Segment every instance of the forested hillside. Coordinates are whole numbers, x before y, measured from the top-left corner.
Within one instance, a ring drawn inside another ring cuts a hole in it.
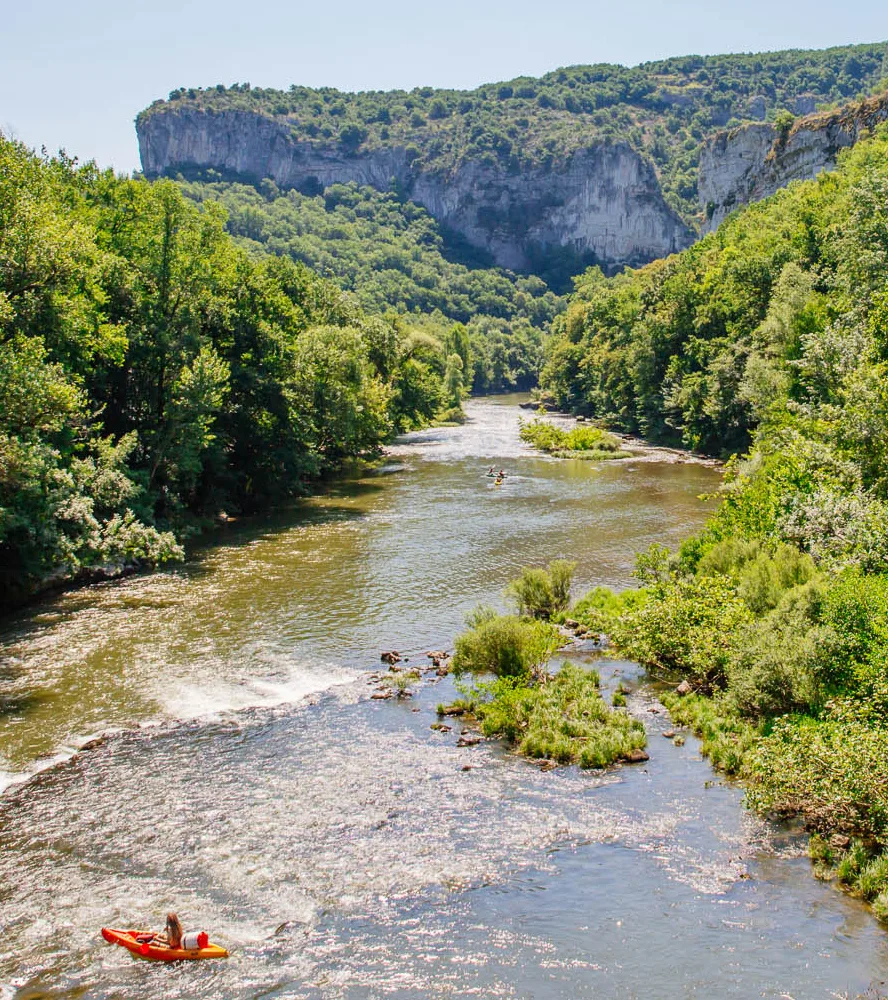
[[[470,268],[447,259],[439,225],[424,208],[367,186],[334,185],[315,197],[280,189],[269,179],[257,186],[213,179],[178,181],[187,197],[198,203],[218,200],[226,210],[228,231],[254,256],[265,251],[300,261],[350,291],[367,311],[380,314],[390,311],[412,315],[411,321],[441,335],[456,321],[467,325],[472,347],[472,387],[477,393],[535,386],[542,361],[543,332],[564,303],[539,278],[486,267]]]
[[[674,718],[698,728],[716,765],[749,778],[752,803],[772,814],[800,815],[821,838],[812,841],[815,858],[888,917],[888,695],[888,196],[888,126],[842,156],[837,171],[791,187],[729,219],[718,231],[679,256],[609,280],[587,273],[559,327],[559,336],[543,378],[560,402],[625,427],[725,454],[752,449],[729,464],[720,507],[707,528],[671,555],[656,547],[638,561],[645,590],[630,599],[593,595],[587,605],[628,656],[686,678],[685,695],[666,698]]]
[[[877,347],[866,338],[881,337],[885,256],[881,244],[885,186],[888,182],[884,128],[859,148],[845,154],[839,170],[788,188],[728,219],[717,231],[683,253],[609,279],[594,269],[581,276],[567,311],[555,321],[556,335],[541,381],[562,407],[602,418],[614,426],[716,454],[740,451],[749,443],[752,429],[776,409],[797,413],[821,393],[831,403],[844,374]]]
[[[698,211],[696,167],[702,138],[719,128],[751,120],[774,119],[779,112],[807,113],[820,104],[841,102],[869,92],[888,75],[885,42],[815,51],[793,50],[773,53],[678,57],[633,67],[606,64],[566,67],[539,78],[523,77],[462,92],[421,87],[410,91],[344,93],[331,88],[314,89],[295,85],[284,91],[241,85],[178,89],[140,114],[141,122],[169,108],[256,112],[287,123],[293,137],[321,147],[337,144],[350,154],[385,147],[404,147],[417,166],[448,172],[467,160],[503,165],[516,172],[531,165],[552,164],[597,141],[627,141],[654,161],[666,201],[692,223]]]
[[[283,256],[252,258],[226,234],[224,210],[214,202],[198,207],[172,183],[125,179],[67,160],[42,158],[0,135],[0,606],[19,599],[46,582],[181,558],[181,540],[222,511],[248,510],[303,491],[306,482],[353,456],[373,454],[394,431],[422,424],[459,399],[471,361],[464,328],[442,329],[442,340],[395,317],[370,316],[336,286]]]

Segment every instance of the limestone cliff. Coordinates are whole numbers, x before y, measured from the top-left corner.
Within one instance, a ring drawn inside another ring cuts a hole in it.
[[[718,133],[704,143],[699,161],[698,196],[706,217],[702,227],[704,233],[715,229],[728,214],[742,205],[767,197],[794,180],[811,179],[823,170],[834,166],[839,151],[856,143],[863,132],[888,119],[888,95],[881,95],[833,112],[810,115],[797,120],[787,134],[781,134],[773,124],[757,123]]]
[[[425,167],[415,151],[395,144],[349,150],[340,143],[309,141],[292,131],[285,119],[254,112],[171,108],[140,119],[137,126],[143,171],[150,177],[186,169],[211,169],[256,180],[271,178],[281,187],[315,191],[338,182],[353,182],[385,190],[396,184],[409,198],[425,207],[443,225],[462,236],[470,245],[490,253],[498,265],[517,270],[528,269],[537,255],[560,247],[580,259],[593,257],[608,269],[650,261],[689,246],[696,236],[664,201],[653,166],[625,142],[596,142],[575,151],[561,163],[515,170],[493,162],[464,159],[447,171]]]

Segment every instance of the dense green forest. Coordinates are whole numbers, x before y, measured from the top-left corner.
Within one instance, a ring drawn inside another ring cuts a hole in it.
[[[424,208],[368,187],[333,185],[317,196],[307,196],[293,190],[282,193],[270,179],[257,186],[225,182],[209,173],[201,180],[176,179],[187,196],[199,204],[215,199],[226,208],[228,230],[254,257],[266,251],[300,261],[350,291],[368,312],[413,314],[411,321],[442,337],[455,321],[467,325],[472,351],[472,390],[478,393],[535,386],[542,362],[543,331],[564,303],[538,277],[517,275],[495,268],[470,268],[447,259],[439,225]]]
[[[883,151],[884,131],[845,157],[839,170],[821,175],[815,183],[795,183],[768,200],[744,209],[686,252],[609,279],[593,268],[578,279],[569,307],[558,319],[540,384],[562,407],[603,419],[611,425],[655,439],[727,456],[747,446],[753,429],[776,408],[801,412],[816,392],[835,391],[833,384],[857,358],[867,335],[877,332],[883,279],[879,245],[880,191],[888,173],[879,158]]]
[[[666,698],[675,719],[695,726],[715,764],[748,778],[751,802],[766,813],[801,816],[818,837],[812,843],[818,864],[835,865],[837,877],[888,915],[888,555],[888,126],[841,156],[839,170],[791,187],[729,219],[717,232],[681,255],[610,280],[591,272],[580,282],[546,369],[546,384],[565,402],[620,424],[716,451],[750,450],[729,462],[719,508],[703,531],[672,554],[656,547],[638,558],[642,592],[591,594],[576,613],[608,630],[625,655],[687,679],[686,694]]]
[[[213,201],[198,207],[174,183],[124,179],[63,157],[47,159],[0,135],[0,605],[16,601],[49,580],[71,580],[102,568],[112,573],[130,565],[150,565],[182,557],[181,540],[222,511],[249,510],[302,491],[306,482],[354,456],[374,454],[393,432],[426,423],[446,407],[458,405],[473,362],[466,328],[454,325],[435,336],[394,316],[371,316],[337,286],[283,256],[251,257],[226,234],[224,209]]]
[[[204,108],[213,111],[246,110],[286,119],[295,138],[322,144],[338,143],[349,153],[393,143],[406,148],[418,166],[449,170],[464,159],[503,164],[513,171],[529,164],[553,164],[594,139],[627,141],[650,156],[658,170],[666,200],[691,223],[697,212],[696,166],[701,140],[717,128],[784,112],[799,113],[866,94],[888,75],[886,42],[813,51],[795,50],[755,54],[678,57],[633,67],[604,64],[561,68],[540,78],[523,77],[466,91],[417,88],[411,91],[345,93],[331,88],[314,89],[294,85],[287,91],[251,87],[249,83],[174,90],[168,97],[175,106]],[[147,117],[168,105],[160,100],[141,114]]]

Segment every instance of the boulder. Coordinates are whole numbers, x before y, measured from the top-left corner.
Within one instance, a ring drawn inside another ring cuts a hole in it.
[[[390,651],[386,651],[382,653],[380,658],[382,662],[392,665],[401,661],[401,657],[397,650],[392,650]]]
[[[685,696],[693,692],[693,687],[686,678],[680,683],[676,689],[676,693],[680,696]]]
[[[633,763],[644,762],[650,759],[646,751],[639,749],[633,749],[626,754],[625,759],[628,762]]]

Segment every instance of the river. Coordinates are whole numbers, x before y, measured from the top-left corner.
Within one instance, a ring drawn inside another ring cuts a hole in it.
[[[454,695],[451,679],[429,678],[406,700],[370,700],[381,650],[396,648],[419,664],[428,649],[450,647],[468,611],[481,601],[504,607],[503,586],[518,568],[562,556],[578,560],[576,595],[595,584],[629,585],[634,553],[654,540],[672,546],[703,522],[719,472],[703,465],[637,460],[603,464],[550,460],[521,445],[514,397],[468,403],[469,424],[410,435],[393,447],[383,467],[342,480],[284,513],[233,525],[183,567],[61,595],[3,622],[0,644],[0,998],[220,998],[554,998],[851,997],[888,979],[888,946],[884,933],[862,905],[812,878],[801,838],[757,820],[742,808],[742,790],[712,773],[692,737],[680,748],[659,736],[668,726],[637,667],[614,659],[595,663],[608,685],[631,681],[630,709],[649,727],[651,761],[595,773],[566,768],[545,772],[492,743],[457,748],[458,731],[432,731],[436,704]],[[100,926],[161,925],[168,908],[231,949],[228,961],[162,967],[138,961],[99,937]],[[511,473],[498,489],[482,475],[491,462]],[[81,753],[76,750],[98,733],[107,737]]]

